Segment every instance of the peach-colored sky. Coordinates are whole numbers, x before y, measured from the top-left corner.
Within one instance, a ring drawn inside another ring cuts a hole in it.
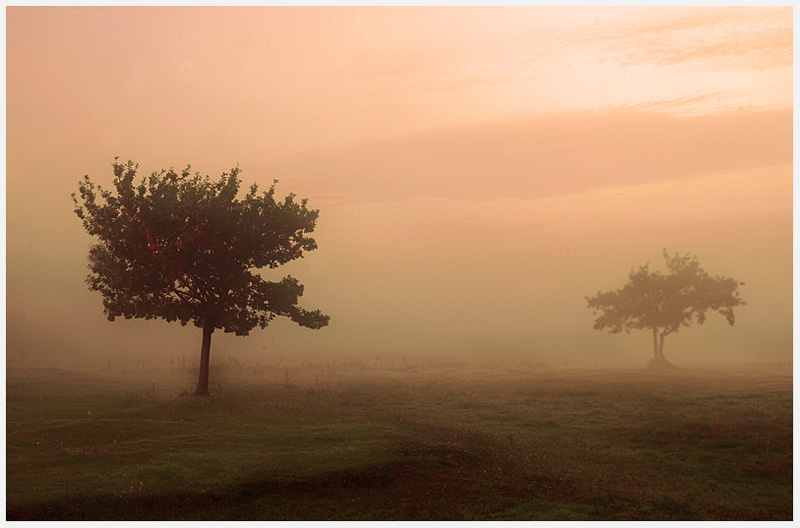
[[[199,354],[199,331],[151,321],[105,322],[99,296],[85,290],[86,256],[91,240],[73,213],[70,196],[83,174],[108,184],[113,156],[139,161],[142,173],[187,165],[215,177],[239,163],[246,183],[279,181],[278,192],[296,192],[322,211],[316,236],[321,249],[285,268],[307,285],[304,305],[332,315],[331,327],[315,333],[281,321],[244,339],[215,333],[211,362],[235,355],[257,358],[398,354],[479,355],[503,351],[554,363],[643,365],[649,357],[648,335],[612,336],[594,331],[584,296],[623,285],[630,268],[648,262],[661,265],[661,249],[696,253],[708,271],[747,282],[735,328],[714,320],[671,337],[665,352],[674,361],[786,359],[792,352],[792,8],[543,8],[378,8],[7,7],[7,361],[65,364],[78,358],[136,358],[141,352],[155,365],[178,353]]]

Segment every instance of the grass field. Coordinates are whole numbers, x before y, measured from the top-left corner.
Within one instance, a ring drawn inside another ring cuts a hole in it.
[[[7,519],[14,520],[787,520],[792,519],[792,382],[791,376],[684,369],[671,371],[550,369],[533,365],[483,367],[469,364],[389,367],[357,365],[308,365],[293,368],[228,366],[211,370],[212,399],[178,395],[193,386],[195,373],[183,370],[82,373],[50,369],[7,369]]]

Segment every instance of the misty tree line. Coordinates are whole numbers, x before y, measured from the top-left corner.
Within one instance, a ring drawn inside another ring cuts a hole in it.
[[[318,248],[315,239],[309,236],[314,231],[320,211],[308,208],[306,198],[298,201],[293,193],[278,201],[275,195],[277,179],[268,191],[260,193],[255,183],[241,200],[237,198],[241,185],[238,166],[214,181],[186,167],[181,173],[169,168],[136,181],[138,165],[131,161],[121,164],[116,157],[113,166],[113,192],[93,183],[87,174],[79,184],[78,195],[72,194],[76,214],[89,234],[98,239],[89,249],[89,290],[101,292],[106,317],[112,322],[118,317],[178,321],[182,326],[191,323],[202,329],[202,342],[196,395],[208,395],[211,336],[218,329],[245,337],[255,327],[265,328],[277,316],[286,317],[305,328],[319,329],[329,325],[330,317],[319,310],[307,310],[297,305],[305,287],[291,274],[276,282],[265,280],[257,271],[262,268],[274,269]],[[670,366],[663,353],[664,338],[691,324],[704,324],[707,312],[718,312],[733,326],[734,308],[745,304],[736,290],[742,283],[726,277],[711,277],[692,255],[670,255],[664,250],[668,274],[650,270],[648,264],[630,272],[628,282],[621,288],[585,298],[596,317],[594,327],[616,333],[643,330],[652,331],[654,351],[651,367]],[[187,368],[185,356],[178,356],[178,368]]]

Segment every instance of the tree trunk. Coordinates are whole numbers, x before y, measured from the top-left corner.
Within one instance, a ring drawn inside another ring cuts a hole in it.
[[[209,362],[211,338],[215,326],[206,324],[203,328],[203,338],[201,352],[201,357],[198,384],[194,395],[203,396],[208,396],[209,394],[208,388],[209,374]]]
[[[659,334],[657,328],[653,328],[654,357],[650,362],[650,368],[668,368],[674,366],[669,362],[667,361],[663,353],[664,342],[667,332],[665,331]]]
[[[658,361],[659,355],[658,331],[658,329],[657,328],[653,328],[653,339],[654,353],[653,358],[651,361],[651,365]]]

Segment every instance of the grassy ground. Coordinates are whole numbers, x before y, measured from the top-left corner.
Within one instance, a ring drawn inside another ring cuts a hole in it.
[[[193,385],[192,371],[81,374],[58,370],[7,370],[7,518],[47,520],[234,520],[238,519],[309,520],[788,520],[792,518],[792,378],[682,369],[669,372],[545,369],[532,366],[482,368],[467,365],[418,368],[312,365],[289,370],[263,367],[248,374],[243,367],[212,371],[213,398],[205,400],[177,394]]]

